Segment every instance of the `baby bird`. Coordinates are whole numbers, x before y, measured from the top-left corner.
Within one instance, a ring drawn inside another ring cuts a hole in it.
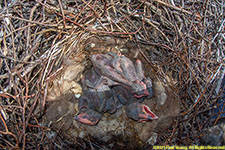
[[[141,102],[145,99],[138,99],[133,96],[130,92],[130,91],[125,88],[124,88],[121,86],[116,86],[112,88],[113,92],[113,95],[119,100],[121,104],[125,105],[126,109],[126,113],[128,117],[136,121],[141,122],[149,121],[151,120],[158,119],[158,115],[157,117],[150,109],[147,105],[141,104]]]

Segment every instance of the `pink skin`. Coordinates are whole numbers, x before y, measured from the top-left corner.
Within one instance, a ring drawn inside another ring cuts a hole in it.
[[[97,120],[93,122],[91,122],[91,121],[87,119],[87,114],[85,113],[81,113],[83,114],[79,114],[77,117],[78,119],[77,120],[82,123],[90,125],[92,125],[92,126],[97,124],[99,120]]]
[[[124,78],[124,77],[120,75],[117,71],[111,64],[111,63],[113,60],[113,58],[109,59],[108,56],[109,55],[98,54],[97,55],[93,55],[91,58],[92,62],[94,67],[98,68],[101,72],[100,71],[101,75],[105,76],[105,78],[108,78],[116,82],[110,82],[113,84],[123,83],[130,86],[132,85],[125,79]]]
[[[136,61],[137,65],[136,68],[130,59],[120,54],[118,55],[111,53],[108,54],[97,54],[92,56],[91,58],[93,65],[101,71],[100,74],[101,74],[106,77],[105,78],[105,79],[109,78],[108,82],[108,86],[121,84],[129,86],[129,90],[133,90],[134,92],[134,97],[139,98],[145,96],[149,96],[149,93],[145,84],[141,81],[144,77],[144,74],[142,68],[141,61],[139,60]],[[134,91],[142,91],[144,92],[140,94],[139,94]]]

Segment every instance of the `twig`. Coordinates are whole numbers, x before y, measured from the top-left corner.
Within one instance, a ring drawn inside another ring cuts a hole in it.
[[[62,5],[61,0],[58,0],[60,8],[60,9],[62,13],[63,20],[64,28],[66,28],[66,25],[64,11]]]
[[[2,15],[1,17],[0,15],[0,19],[7,18],[11,18],[23,21],[30,23],[36,24],[44,26],[52,27],[56,27],[59,25],[53,24],[55,23],[49,24],[46,22],[47,23],[42,23],[37,21],[33,21],[18,17],[14,16],[6,15]]]
[[[184,9],[174,6],[160,0],[153,0],[153,1],[163,5],[165,6],[173,9],[181,12],[184,13],[191,15],[192,15],[194,14]],[[151,5],[151,3],[141,0],[140,1],[144,2],[148,5]],[[196,14],[195,16],[199,19],[201,19],[201,16],[200,16]]]

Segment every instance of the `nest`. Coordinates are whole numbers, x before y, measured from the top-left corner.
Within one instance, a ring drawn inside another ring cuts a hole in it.
[[[95,53],[100,53],[108,51],[117,51],[141,58],[150,69],[148,75],[154,74],[154,78],[166,86],[168,91],[172,92],[178,98],[181,108],[180,116],[176,118],[171,126],[165,130],[159,131],[156,145],[185,145],[200,144],[200,139],[204,134],[203,130],[218,123],[224,116],[224,82],[225,67],[224,62],[224,52],[225,46],[224,29],[225,21],[223,1],[179,1],[173,0],[131,1],[127,0],[93,1],[56,1],[49,0],[45,1],[20,1],[0,2],[0,41],[1,45],[0,56],[0,147],[6,149],[21,148],[25,149],[44,148],[66,148],[95,149],[108,148],[105,144],[91,138],[87,141],[79,139],[72,142],[62,137],[59,133],[53,138],[49,128],[43,118],[50,87],[52,83],[70,64],[78,63],[86,67],[90,66],[88,56]],[[148,144],[145,148],[149,148]]]

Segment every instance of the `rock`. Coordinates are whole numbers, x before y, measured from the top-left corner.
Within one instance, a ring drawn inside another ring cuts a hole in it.
[[[203,132],[204,135],[202,136],[201,141],[201,145],[206,145],[217,146],[221,146],[225,144],[225,124],[224,122],[220,124],[219,124],[207,129],[204,131]]]
[[[76,62],[76,59],[73,61],[77,63],[70,62],[71,61],[73,60],[69,59],[63,63],[65,63],[63,70],[62,68],[62,72],[57,75],[55,76],[57,77],[52,77],[51,81],[49,81],[49,85],[47,91],[48,91],[47,96],[47,101],[53,101],[62,95],[67,93],[70,92],[71,92],[77,95],[81,95],[82,93],[82,88],[78,82],[82,77],[82,74],[84,70],[84,65],[78,62]]]

